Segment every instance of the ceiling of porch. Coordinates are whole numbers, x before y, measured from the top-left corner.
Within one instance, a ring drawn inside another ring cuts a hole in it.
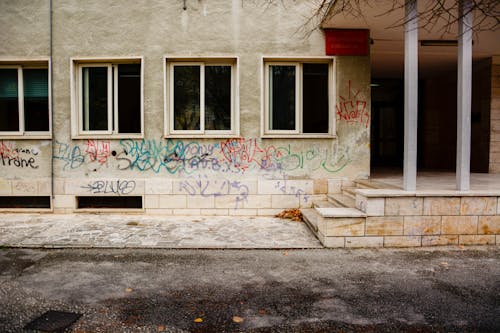
[[[405,12],[401,9],[385,15],[392,1],[376,1],[376,6],[364,6],[363,17],[354,17],[350,15],[338,15],[322,24],[322,28],[355,28],[370,29],[370,36],[372,40],[371,51],[372,77],[383,78],[402,78],[404,70],[404,30],[401,24]],[[441,74],[445,72],[456,72],[457,60],[457,46],[419,46],[419,76],[423,78]],[[486,31],[474,34],[473,39],[473,60],[485,59],[495,55],[500,55],[500,28],[495,31]],[[457,28],[449,32],[443,31],[442,27],[436,26],[430,32],[420,27],[419,32],[419,40],[457,40]]]

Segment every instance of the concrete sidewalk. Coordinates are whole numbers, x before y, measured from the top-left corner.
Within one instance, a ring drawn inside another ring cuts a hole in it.
[[[79,214],[75,215],[33,214],[2,214],[0,224],[0,246],[9,247],[37,247],[53,248],[64,247],[87,248],[238,248],[246,249],[273,248],[321,248],[322,246],[304,223],[269,217],[242,217],[236,216],[192,217],[164,216]]]

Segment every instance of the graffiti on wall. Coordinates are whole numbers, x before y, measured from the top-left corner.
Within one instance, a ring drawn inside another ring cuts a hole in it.
[[[286,194],[293,195],[299,199],[299,201],[304,201],[302,202],[307,203],[309,200],[309,196],[304,189],[300,188],[296,186],[290,185],[287,184],[287,179],[286,175],[284,180],[277,180],[275,184],[275,188],[280,190],[283,194]]]
[[[87,140],[84,144],[62,142],[55,139],[53,145],[53,159],[59,162],[58,166],[65,171],[75,170],[84,167],[89,171],[96,172],[101,169],[113,169],[187,176],[206,173],[232,175],[241,175],[251,172],[282,170],[290,173],[303,170],[308,172],[321,171],[329,173],[336,173],[341,171],[352,161],[351,156],[357,154],[352,152],[355,148],[348,145],[326,147],[315,143],[305,148],[297,149],[291,144],[280,145],[264,144],[259,138],[236,138],[211,143],[170,139],[165,140],[147,139],[123,139],[113,145],[109,140]],[[8,166],[38,169],[39,148],[16,147],[15,143],[0,141],[0,166]]]
[[[196,141],[143,139],[139,140],[127,139],[120,140],[118,148],[113,150],[109,141],[89,140],[82,146],[55,141],[54,153],[53,158],[62,162],[62,170],[74,170],[91,163],[100,167],[146,172],[189,175],[201,172],[210,172],[228,174],[244,174],[248,171],[282,170],[290,172],[306,169],[312,171],[321,170],[331,173],[339,172],[351,162],[349,147],[342,149],[338,147],[330,148],[313,145],[301,150],[294,149],[291,144],[281,146],[273,145],[264,145],[256,138],[239,138],[210,143],[203,143]]]
[[[37,163],[37,158],[40,153],[38,149],[34,148],[24,147],[17,147],[15,142],[9,141],[0,141],[0,151],[1,165],[5,167],[26,168],[36,169],[39,167]]]
[[[54,144],[55,146],[53,150],[54,151],[53,155],[53,159],[59,160],[63,162],[63,170],[78,169],[85,161],[85,156],[82,152],[82,149],[77,145],[63,143],[55,140]]]
[[[113,181],[105,180],[98,180],[89,183],[81,187],[85,189],[89,192],[93,194],[108,194],[125,195],[129,194],[135,190],[136,186],[136,182],[133,180],[117,180]]]
[[[88,156],[90,161],[97,161],[100,165],[106,164],[107,160],[111,155],[110,142],[109,140],[105,141],[101,140],[87,140],[87,144],[85,152]]]
[[[281,146],[268,145],[264,146],[255,138],[240,138],[236,139],[230,139],[216,143],[200,143],[196,141],[186,142],[179,140],[168,139],[164,142],[155,140],[121,140],[120,145],[123,150],[115,155],[118,162],[118,169],[125,170],[151,171],[155,173],[165,172],[171,174],[192,174],[197,172],[210,170],[218,173],[243,174],[249,170],[280,170],[293,171],[307,168],[312,171],[322,169],[327,172],[333,173],[341,171],[351,160],[347,151],[339,152],[313,145],[304,150],[294,150],[291,145]]]
[[[337,103],[336,108],[337,120],[344,121],[351,123],[359,123],[364,124],[367,129],[370,122],[370,112],[367,108],[367,101],[360,96],[360,89],[356,89],[351,86],[351,80],[348,80],[347,87],[348,92],[347,96],[340,95],[339,97],[340,101]]]
[[[179,183],[179,188],[180,192],[184,192],[190,196],[194,196],[199,195],[203,197],[217,197],[233,195],[235,203],[234,209],[241,208],[242,203],[247,201],[249,192],[248,186],[238,181],[226,179],[216,178],[217,179],[210,178],[206,175],[199,175],[196,177],[190,177]]]
[[[165,141],[151,140],[135,140],[128,139],[120,141],[121,152],[117,153],[116,158],[118,162],[118,169],[125,170],[151,171],[155,173],[165,172],[171,174],[184,173],[189,174],[199,170],[210,170],[228,172],[229,165],[223,170],[223,166],[219,163],[219,159],[214,155],[215,144],[203,144],[195,141],[187,142],[169,139]]]

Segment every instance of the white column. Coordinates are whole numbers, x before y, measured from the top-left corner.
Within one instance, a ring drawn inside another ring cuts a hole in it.
[[[472,74],[472,23],[471,0],[460,0],[458,43],[458,76],[457,99],[457,153],[456,174],[457,190],[466,191],[470,189],[470,161],[471,139],[471,116]]]
[[[418,29],[417,6],[417,0],[406,0],[405,7],[405,58],[404,111],[404,164],[403,175],[404,189],[408,191],[412,191],[416,190],[417,152],[417,134],[418,112]]]

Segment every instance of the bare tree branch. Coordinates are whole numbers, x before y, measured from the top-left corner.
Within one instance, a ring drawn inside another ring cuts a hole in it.
[[[356,18],[364,18],[366,14],[366,8],[375,8],[380,5],[380,1],[374,0],[319,0],[317,5],[311,16],[308,17],[302,28],[307,35],[316,29],[320,28],[323,23],[339,15]],[[461,0],[454,1],[440,0],[428,0],[425,5],[418,13],[417,18],[419,22],[419,27],[427,31],[437,31],[444,34],[451,32],[461,18],[459,8]],[[471,5],[468,12],[462,13],[462,17],[472,11],[474,17],[473,24],[470,28],[476,33],[483,31],[496,31],[500,25],[500,0],[471,0]],[[377,16],[384,16],[404,9],[405,5],[405,0],[393,0],[390,4],[390,8]],[[407,21],[407,17],[403,17],[387,27],[392,28],[404,26]],[[265,0],[273,2],[278,0]]]

